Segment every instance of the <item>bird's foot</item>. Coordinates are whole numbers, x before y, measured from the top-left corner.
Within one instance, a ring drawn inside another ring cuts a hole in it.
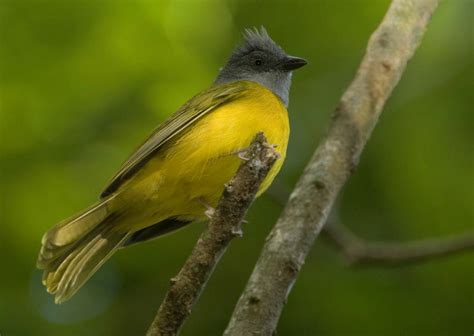
[[[211,220],[215,213],[215,208],[212,207],[205,199],[201,197],[201,198],[198,199],[199,203],[205,207],[206,209],[204,213],[206,217],[207,217]]]
[[[274,150],[279,146],[275,144],[269,144],[268,142],[264,142],[262,143],[263,147],[273,150],[273,151],[277,157],[278,158],[280,158],[280,153]]]
[[[265,142],[262,143],[263,147],[271,149],[275,149],[279,146],[275,144],[271,144],[265,141]]]
[[[204,213],[206,216],[207,217],[210,219],[212,219],[215,213],[215,209],[211,207],[207,209]]]
[[[237,155],[241,160],[245,161],[249,161],[250,159],[249,155],[248,157],[248,152],[250,147],[246,147],[248,148],[240,149],[229,154],[233,155]],[[264,142],[262,143],[263,147],[268,148],[273,150],[278,147],[277,146],[276,144],[270,144],[266,142]]]
[[[250,159],[251,158],[247,156],[249,148],[243,148],[245,149],[238,150],[231,153],[233,155],[237,155],[239,159],[243,160],[244,161],[249,161]]]

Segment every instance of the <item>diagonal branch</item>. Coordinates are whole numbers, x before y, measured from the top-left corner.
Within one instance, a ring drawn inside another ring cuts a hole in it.
[[[438,4],[438,0],[393,0],[388,12],[379,26],[370,38],[366,52],[355,78],[342,97],[334,113],[333,119],[327,134],[309,162],[291,195],[283,212],[269,236],[258,261],[244,291],[237,304],[226,331],[225,336],[256,335],[271,335],[275,330],[285,302],[308,253],[323,226],[339,192],[357,165],[361,153],[382,111],[383,106],[402,75],[408,62],[420,43],[431,16]]]
[[[363,240],[343,225],[333,222],[326,225],[323,232],[328,241],[329,241],[339,248],[351,264],[360,265],[387,265],[391,266],[428,260],[433,258],[446,256],[457,253],[474,250],[474,231],[446,237],[427,239],[403,243],[391,242],[371,242]]]
[[[247,151],[248,160],[242,163],[234,177],[225,187],[214,214],[207,227],[198,240],[191,254],[176,277],[172,278],[170,288],[155,317],[148,331],[147,336],[166,335],[177,335],[199,297],[216,265],[233,238],[242,235],[241,225],[247,210],[251,204],[260,185],[279,156],[272,147],[266,144],[266,139],[263,133],[258,133]]]

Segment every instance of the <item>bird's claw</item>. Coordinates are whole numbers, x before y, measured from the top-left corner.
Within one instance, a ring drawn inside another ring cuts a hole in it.
[[[279,146],[275,144],[270,144],[267,142],[263,142],[262,145],[264,148],[271,149],[276,157],[279,158],[281,157],[280,153],[274,150]]]
[[[209,207],[204,213],[206,217],[209,217],[207,218],[212,219],[215,213],[215,209],[211,207]]]
[[[247,155],[246,157],[247,152],[247,149],[243,150],[239,151],[238,150],[237,155],[241,160],[245,161],[249,161],[250,159]]]
[[[215,213],[215,208],[214,208],[203,198],[201,197],[197,199],[200,204],[206,208],[205,213],[204,211],[205,216],[209,218],[211,220]]]
[[[262,146],[266,148],[273,149],[275,149],[279,146],[275,144],[271,144],[265,141],[265,142],[262,143]]]

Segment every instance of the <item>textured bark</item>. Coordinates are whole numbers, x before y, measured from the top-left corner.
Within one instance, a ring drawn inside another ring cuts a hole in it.
[[[184,322],[190,314],[194,304],[198,299],[213,270],[229,244],[234,237],[242,235],[241,225],[247,210],[254,199],[260,185],[279,156],[272,147],[267,144],[263,133],[258,133],[245,155],[250,159],[243,162],[233,179],[227,184],[206,230],[202,233],[189,257],[176,277],[172,278],[170,287],[148,331],[147,336],[164,335],[177,335]]]
[[[421,40],[431,16],[438,4],[438,0],[394,0],[382,22],[369,40],[367,50],[355,78],[342,97],[336,109],[327,134],[309,162],[291,195],[281,216],[269,235],[262,252],[244,291],[237,304],[225,333],[226,336],[255,335],[270,335],[275,331],[283,306],[309,251],[325,222],[332,206],[339,192],[357,165],[361,153],[378,119],[384,105],[400,78],[408,61],[414,53]]]
[[[323,232],[330,242],[338,247],[351,264],[356,265],[370,265],[393,266],[409,263],[420,262],[463,252],[474,250],[474,231],[451,236],[447,237],[426,239],[417,241],[405,242],[369,242],[362,239],[356,235],[344,226],[336,223],[329,223],[324,228]]]

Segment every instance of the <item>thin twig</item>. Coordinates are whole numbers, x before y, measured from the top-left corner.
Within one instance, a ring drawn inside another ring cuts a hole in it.
[[[327,242],[337,249],[341,250],[342,254],[347,258],[352,267],[360,265],[369,266],[373,265],[380,266],[392,266],[403,265],[407,263],[418,263],[432,260],[433,259],[474,250],[474,231],[472,230],[457,234],[438,238],[434,238],[404,242],[398,242],[368,241],[358,236],[338,220],[334,214],[337,210],[333,209],[333,214],[327,221],[321,233]],[[283,207],[289,193],[284,186],[280,185],[278,193],[275,193],[275,189],[268,195],[279,205]]]
[[[324,228],[323,235],[332,243],[339,248],[352,265],[371,265],[394,266],[402,264],[418,262],[429,260],[434,258],[447,256],[453,254],[474,250],[474,231],[470,231],[465,233],[444,237],[427,239],[401,243],[399,242],[371,242],[360,238],[342,224],[333,222],[327,224]]]
[[[225,336],[256,335],[270,335],[275,331],[283,306],[309,251],[325,222],[338,193],[356,167],[361,153],[382,111],[383,107],[404,71],[407,63],[414,53],[421,40],[431,16],[438,4],[438,0],[394,0],[382,22],[370,38],[367,50],[354,80],[344,94],[336,109],[328,132],[307,166],[291,195],[283,212],[270,234],[246,287],[237,304],[226,331]]]
[[[247,210],[251,204],[260,185],[266,176],[278,156],[271,146],[266,145],[266,139],[263,133],[258,133],[248,150],[247,156],[249,160],[242,163],[235,176],[226,186],[206,230],[202,233],[189,257],[176,277],[172,278],[170,288],[155,317],[148,331],[147,336],[166,335],[177,335],[206,284],[214,268],[225,251],[230,242],[234,237],[242,235],[241,224]]]

